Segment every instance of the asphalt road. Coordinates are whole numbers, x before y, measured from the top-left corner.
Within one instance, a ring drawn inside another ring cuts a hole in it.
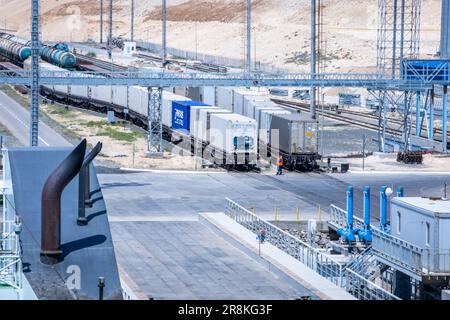
[[[25,146],[29,145],[30,128],[29,124],[30,118],[30,114],[28,110],[23,107],[13,99],[6,95],[4,92],[0,91],[0,122],[9,130],[12,135],[16,137],[19,142]],[[39,123],[39,146],[44,147],[50,147],[48,146],[57,147],[69,146],[72,145],[49,126],[41,121]]]
[[[110,214],[113,221],[146,221],[147,219],[194,220],[198,212],[214,212],[223,211],[226,196],[246,207],[255,207],[257,214],[267,219],[273,218],[274,207],[278,208],[280,220],[286,219],[291,220],[295,219],[295,209],[299,206],[303,218],[315,217],[319,204],[325,214],[331,204],[346,209],[346,191],[348,186],[354,186],[355,216],[363,217],[363,188],[368,185],[371,189],[371,216],[373,221],[379,221],[379,191],[381,186],[397,187],[402,185],[406,196],[428,197],[433,196],[443,196],[444,183],[450,182],[450,173],[366,173],[336,174],[330,175],[309,173],[311,174],[288,173],[282,176],[266,175],[250,173],[198,174],[175,173],[170,174],[162,173],[104,174],[99,175],[107,205],[111,207]]]

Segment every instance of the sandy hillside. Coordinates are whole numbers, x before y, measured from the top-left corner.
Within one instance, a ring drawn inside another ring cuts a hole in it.
[[[221,55],[234,58],[243,58],[245,0],[168,0],[168,46],[195,51],[197,38],[198,52]],[[309,0],[253,0],[253,24],[255,37],[253,45],[256,49],[256,56],[259,61],[294,70],[307,70],[309,43]],[[376,62],[377,0],[323,0],[324,10],[326,50],[328,59],[326,71],[371,71]],[[41,1],[42,23],[42,36],[44,40],[65,40],[82,41],[90,38],[99,39],[99,1],[88,1],[58,0],[56,1]],[[161,25],[160,21],[161,9],[159,0],[136,0],[136,38],[158,43],[161,41]],[[440,0],[423,0],[422,21],[422,54],[431,54],[437,51],[439,35]],[[2,0],[0,4],[2,26],[17,30],[19,35],[29,37],[30,0]],[[116,0],[114,4],[114,35],[129,36],[130,0]],[[105,6],[105,20],[107,20],[106,12],[108,1],[104,0]]]

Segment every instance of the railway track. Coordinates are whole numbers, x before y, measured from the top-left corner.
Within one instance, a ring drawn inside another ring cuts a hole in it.
[[[378,119],[378,116],[370,113],[363,113],[355,111],[347,110],[341,110],[341,113],[345,113],[350,114],[359,115],[363,114],[365,117],[369,117],[373,119]],[[399,124],[399,125],[403,125],[403,121],[398,119],[389,118],[388,121]],[[438,128],[435,128],[434,130],[436,134],[442,135],[442,130]],[[413,129],[417,128],[416,127],[414,123],[412,125],[412,126]],[[422,137],[426,138],[426,136],[424,136]],[[450,134],[447,135],[450,136]]]
[[[222,66],[204,63],[197,63],[189,64],[184,61],[179,60],[175,59],[166,60],[171,64],[177,65],[181,67],[185,67],[188,69],[194,70],[207,73],[227,73],[228,71],[227,67]],[[143,59],[155,62],[162,63],[162,59],[159,57],[154,55],[146,54],[140,52],[134,54],[134,56]]]
[[[106,72],[118,72],[116,77],[126,77],[128,72],[128,68],[123,66],[119,65],[106,61],[80,54],[76,54],[77,62],[77,66],[82,69],[89,71],[98,72],[98,73],[105,72],[106,76],[108,74]]]
[[[318,110],[318,114],[330,119],[339,121],[347,123],[363,128],[369,129],[374,131],[378,131],[379,127],[378,123],[379,117],[370,113],[347,110],[340,110],[341,114],[334,114],[326,111]],[[272,101],[283,106],[294,109],[309,112],[310,108],[309,104],[298,102],[293,102],[284,100],[276,99],[272,99]],[[389,118],[388,121],[399,126],[399,130],[391,127],[386,128],[386,133],[396,136],[402,135],[402,130],[400,129],[403,125],[403,121],[396,119]],[[433,139],[438,142],[442,142],[442,129],[435,129],[435,133],[439,136]],[[371,119],[377,123],[367,122],[367,118]],[[353,116],[351,117],[347,117],[342,114],[348,114]],[[428,137],[426,135],[422,134],[423,139]],[[413,124],[411,129],[415,129],[415,124]],[[355,117],[360,117],[360,119],[355,119]]]
[[[346,117],[342,115],[334,114],[327,112],[318,110],[318,114],[322,115],[330,119],[339,121],[354,125],[362,128],[369,129],[374,131],[378,131],[378,124],[372,123],[365,121],[358,121],[355,119],[350,117]],[[271,99],[276,103],[286,107],[294,109],[294,110],[309,111],[310,109],[308,105],[303,103],[299,103],[284,101],[285,100]],[[386,128],[386,132],[393,135],[400,135],[401,131],[396,129],[390,128]],[[365,115],[358,115],[362,117]]]

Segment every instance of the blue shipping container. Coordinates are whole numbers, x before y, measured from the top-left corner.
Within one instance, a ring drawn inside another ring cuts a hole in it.
[[[208,107],[210,106],[201,102],[193,101],[172,101],[172,128],[176,130],[180,131],[185,134],[189,134],[190,132],[191,106],[203,106]]]

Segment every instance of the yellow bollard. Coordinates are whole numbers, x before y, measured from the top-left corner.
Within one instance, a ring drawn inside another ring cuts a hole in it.
[[[278,216],[278,210],[276,207],[274,210],[274,220],[275,224],[277,224]]]
[[[319,204],[318,211],[318,220],[321,221],[321,207]]]
[[[299,208],[296,208],[296,219],[297,223],[301,222],[299,220],[299,215],[300,211],[299,213]]]

